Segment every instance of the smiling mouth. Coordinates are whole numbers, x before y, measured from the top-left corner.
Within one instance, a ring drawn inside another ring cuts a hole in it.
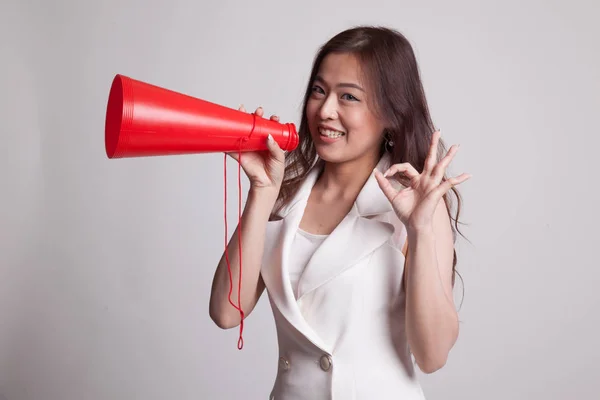
[[[328,129],[323,128],[319,128],[319,131],[320,135],[330,138],[338,138],[344,136],[345,134],[344,132]]]

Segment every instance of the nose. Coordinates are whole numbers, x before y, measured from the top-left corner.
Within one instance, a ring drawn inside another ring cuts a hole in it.
[[[332,96],[325,98],[325,99],[321,105],[319,115],[322,120],[333,119],[337,119],[337,104],[335,98]]]

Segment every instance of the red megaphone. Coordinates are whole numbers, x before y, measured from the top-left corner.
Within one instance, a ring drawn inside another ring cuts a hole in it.
[[[105,147],[108,158],[138,157],[217,152],[257,151],[266,149],[266,139],[269,133],[283,150],[290,151],[297,147],[299,140],[295,125],[291,123],[282,123],[212,103],[116,74],[112,83],[107,104],[105,126]]]

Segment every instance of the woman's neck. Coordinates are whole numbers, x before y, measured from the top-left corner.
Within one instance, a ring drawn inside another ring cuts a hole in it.
[[[373,171],[379,160],[369,157],[363,157],[358,159],[341,163],[337,163],[325,162],[323,171],[315,187],[320,192],[330,198],[355,198],[358,194]]]

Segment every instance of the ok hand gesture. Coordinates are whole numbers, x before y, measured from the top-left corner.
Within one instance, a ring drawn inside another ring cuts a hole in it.
[[[410,163],[396,164],[392,165],[384,174],[375,169],[375,176],[381,189],[391,203],[395,212],[403,224],[410,229],[428,228],[432,226],[434,213],[439,202],[445,194],[454,186],[464,182],[472,176],[466,173],[442,181],[446,170],[458,150],[459,146],[453,145],[442,159],[436,163],[440,136],[440,132],[436,131],[433,135],[431,144],[424,168],[420,175]],[[398,174],[404,174],[410,183],[405,189],[396,190],[386,178]]]

